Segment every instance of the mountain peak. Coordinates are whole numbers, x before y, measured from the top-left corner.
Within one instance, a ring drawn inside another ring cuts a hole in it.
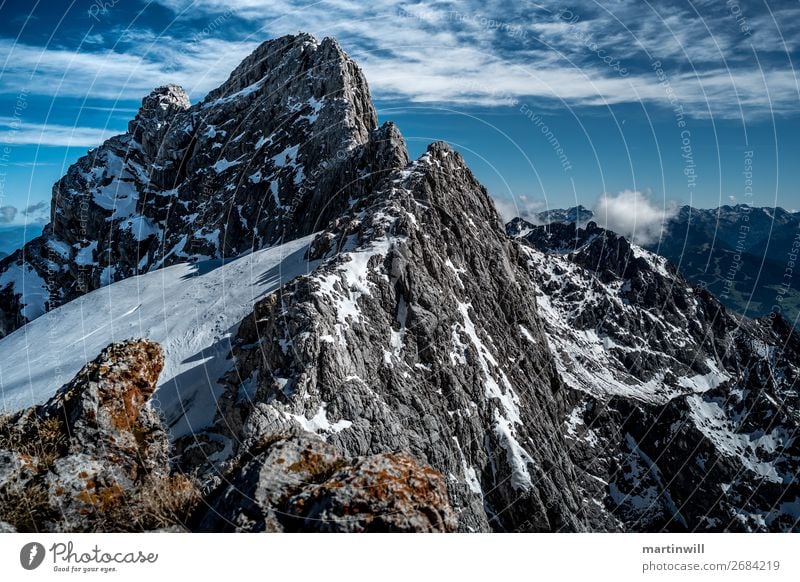
[[[46,311],[100,286],[178,262],[229,257],[309,234],[340,214],[361,193],[371,191],[388,173],[408,163],[405,144],[394,126],[379,129],[367,82],[360,68],[332,38],[317,41],[312,35],[303,33],[264,42],[237,66],[226,81],[194,106],[181,86],[170,84],[158,87],[142,99],[142,106],[124,134],[110,139],[72,165],[53,190],[53,223],[42,236],[0,264],[0,274],[11,283],[0,288],[0,331],[2,335]],[[58,281],[47,284],[55,267]]]
[[[155,89],[142,100],[142,104],[135,118],[128,123],[128,132],[143,145],[145,150],[155,156],[168,126],[168,122],[177,114],[188,110],[191,105],[188,95],[180,85],[168,84]]]
[[[188,96],[181,85],[174,84],[167,84],[156,88],[147,96],[143,99],[142,104],[137,117],[161,110],[162,111],[172,107],[182,110],[188,109],[191,104]]]

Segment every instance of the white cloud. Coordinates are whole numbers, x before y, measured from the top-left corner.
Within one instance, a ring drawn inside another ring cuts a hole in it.
[[[131,44],[130,52],[105,51],[91,52],[46,48],[16,43],[8,39],[0,39],[0,60],[8,63],[2,73],[3,82],[1,91],[7,94],[27,93],[57,97],[71,97],[103,99],[115,102],[141,99],[157,86],[172,82],[181,84],[191,97],[198,100],[226,79],[234,67],[257,46],[258,42],[227,41],[214,38],[206,38],[191,42],[164,37],[149,37],[145,34],[141,42],[125,41]]]
[[[36,145],[44,147],[95,147],[119,132],[106,128],[97,128],[74,126],[67,126],[55,124],[38,124],[22,122],[13,118],[0,117],[0,143],[20,145]]]
[[[565,4],[549,0],[532,5],[516,6],[502,0],[475,0],[419,2],[396,0],[375,0],[367,4],[350,0],[281,0],[267,4],[254,0],[156,0],[180,14],[208,14],[208,18],[228,10],[275,36],[304,29],[319,36],[335,36],[363,67],[375,96],[427,103],[436,102],[457,105],[495,105],[508,102],[497,95],[552,100],[565,106],[601,106],[623,103],[656,103],[670,107],[669,97],[650,67],[650,60],[662,60],[671,85],[687,115],[734,117],[796,112],[800,86],[792,69],[785,64],[775,67],[755,60],[748,39],[742,35],[725,5],[709,3],[678,7],[670,3],[642,3],[638,0],[580,1],[570,4],[571,11],[580,18],[572,24],[559,16]],[[627,77],[619,74],[588,47],[594,43],[609,57],[632,69]],[[770,29],[780,25],[794,39],[794,24],[771,22],[762,25],[768,36],[779,31]]]
[[[508,222],[514,218],[519,217],[533,224],[539,225],[538,213],[546,210],[546,202],[542,200],[533,200],[524,195],[514,197],[510,199],[497,197],[493,198],[494,204],[504,223]]]
[[[277,0],[266,4],[260,0],[156,0],[174,11],[176,20],[190,18],[198,33],[172,36],[134,28],[102,33],[104,42],[117,41],[111,50],[92,52],[37,47],[0,39],[0,59],[6,63],[1,91],[9,94],[25,88],[37,94],[137,101],[159,84],[174,82],[183,85],[194,101],[226,79],[230,70],[262,40],[303,30],[321,37],[334,35],[363,68],[375,97],[422,103],[444,103],[457,106],[508,104],[509,99],[539,99],[562,107],[597,106],[640,102],[671,107],[669,95],[650,68],[651,59],[662,60],[672,89],[688,115],[734,117],[796,112],[800,86],[792,68],[765,55],[757,62],[748,39],[744,38],[724,6],[702,5],[702,19],[689,7],[661,6],[636,0],[610,0],[601,4],[578,1],[571,9],[581,19],[572,24],[557,16],[563,4],[545,0],[544,5],[518,6],[499,0],[418,3],[395,0],[375,0],[367,4],[350,0]],[[778,26],[786,30],[787,47],[797,47],[798,27],[785,11],[777,13],[777,22],[760,15],[757,39],[777,37]],[[623,76],[591,49],[593,42],[608,57],[630,70]],[[97,37],[85,38],[85,45],[95,51]],[[241,37],[242,19],[251,33]],[[783,42],[771,45],[780,51]]]
[[[616,194],[605,193],[599,197],[593,208],[594,216],[593,220],[600,226],[624,236],[636,244],[645,245],[656,242],[659,238],[664,224],[677,213],[677,205],[673,203],[666,203],[660,205],[651,200],[646,194],[638,191],[625,190]]]

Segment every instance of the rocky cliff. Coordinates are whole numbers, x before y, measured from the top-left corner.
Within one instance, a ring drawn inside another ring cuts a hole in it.
[[[492,202],[459,155],[443,143],[436,143],[417,161],[387,177],[379,189],[362,200],[318,235],[308,254],[325,259],[321,266],[256,304],[253,316],[242,321],[233,350],[237,369],[226,379],[230,391],[217,425],[222,434],[235,428],[228,437],[247,445],[264,434],[288,427],[304,428],[320,434],[340,450],[355,455],[401,450],[427,461],[448,478],[448,488],[462,530],[580,531],[614,526],[580,494],[560,420],[566,413],[563,387],[549,351],[527,274],[523,249],[505,236]],[[245,384],[251,389],[245,402],[237,396]]]
[[[571,390],[572,409],[564,423],[572,457],[586,478],[587,494],[600,501],[627,530],[752,531],[792,531],[798,529],[798,488],[794,478],[800,459],[800,447],[796,435],[800,419],[797,381],[800,370],[800,337],[780,315],[755,321],[729,312],[706,290],[692,287],[669,262],[590,222],[584,229],[568,223],[530,228],[522,239],[528,248],[529,269],[551,349],[562,379]]]

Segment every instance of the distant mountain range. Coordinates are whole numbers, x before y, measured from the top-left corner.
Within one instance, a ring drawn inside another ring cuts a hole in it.
[[[20,248],[25,244],[42,233],[42,229],[50,221],[50,204],[44,200],[30,205],[20,211],[14,206],[9,205],[0,207],[0,259],[4,258]]]
[[[644,247],[673,262],[689,281],[714,293],[726,307],[752,317],[763,316],[778,310],[791,322],[796,322],[800,313],[800,274],[795,267],[800,246],[800,212],[789,212],[782,208],[725,205],[715,209],[699,209],[688,206],[681,207],[675,216],[667,222],[659,240]],[[507,232],[513,236],[525,235],[535,224],[568,223],[587,224],[593,217],[592,211],[582,206],[565,209],[553,209],[539,213],[534,221],[529,222],[518,217],[507,224]]]

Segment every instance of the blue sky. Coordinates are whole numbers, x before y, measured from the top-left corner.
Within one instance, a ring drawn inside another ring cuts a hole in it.
[[[381,120],[396,120],[416,157],[432,140],[445,139],[461,151],[507,216],[580,203],[592,207],[600,196],[633,190],[656,209],[686,202],[704,208],[735,202],[800,209],[800,107],[800,80],[793,67],[800,62],[800,4],[796,1],[623,0],[536,3],[461,0],[456,2],[351,1],[157,0],[0,1],[0,207],[15,208],[0,213],[0,222],[26,222],[28,206],[49,201],[51,186],[79,156],[111,135],[124,131],[144,95],[160,83],[180,82],[195,102],[225,79],[238,62],[263,40],[301,30],[336,38],[366,72]],[[752,196],[745,196],[745,170],[752,171]]]

